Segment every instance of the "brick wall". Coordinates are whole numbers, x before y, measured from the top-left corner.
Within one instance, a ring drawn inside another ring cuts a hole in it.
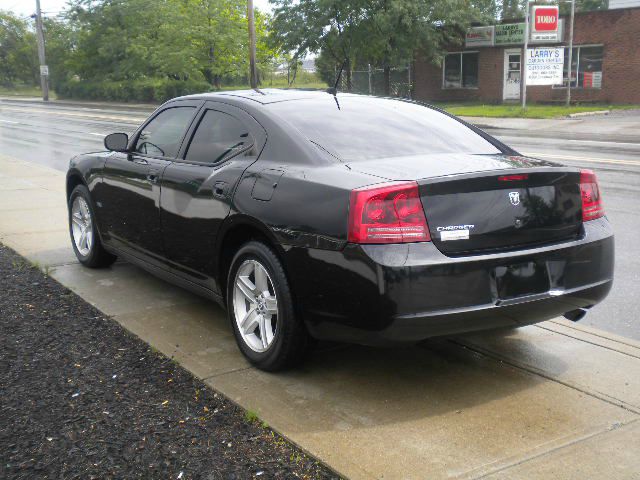
[[[489,102],[495,102],[502,97],[503,59],[503,49],[489,48],[474,49],[479,52],[478,81],[478,88],[442,89],[442,69],[440,65],[435,65],[422,59],[417,59],[414,65],[414,94],[416,99],[428,101],[448,101],[481,100]]]
[[[640,103],[640,8],[631,8],[576,14],[574,32],[574,46],[596,44],[603,45],[603,76],[601,89],[572,89],[572,99],[579,101],[592,101],[616,103]],[[504,47],[473,49],[480,51],[478,89],[442,89],[442,70],[440,65],[434,65],[417,56],[414,67],[415,91],[416,99],[427,101],[444,101],[477,100],[488,102],[502,102],[502,96],[504,69]],[[527,88],[527,98],[531,101],[560,101],[566,97],[566,89],[555,89],[549,86],[537,86]],[[566,35],[568,39],[569,21],[567,17],[566,22]],[[450,49],[450,51],[459,51],[462,49]]]

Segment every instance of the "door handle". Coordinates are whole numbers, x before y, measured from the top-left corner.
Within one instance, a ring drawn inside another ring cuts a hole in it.
[[[221,182],[221,181],[215,183],[213,189],[213,196],[218,198],[222,198],[226,197],[227,187],[227,183],[225,182]]]

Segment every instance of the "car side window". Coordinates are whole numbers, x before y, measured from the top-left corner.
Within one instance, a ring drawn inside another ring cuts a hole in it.
[[[144,127],[138,138],[135,149],[136,152],[160,157],[175,157],[179,149],[184,134],[187,129],[194,112],[194,107],[188,107],[174,107],[163,111]]]
[[[253,143],[248,127],[231,115],[215,110],[207,110],[201,120],[192,138],[185,156],[185,160],[213,165],[234,154],[248,149]]]

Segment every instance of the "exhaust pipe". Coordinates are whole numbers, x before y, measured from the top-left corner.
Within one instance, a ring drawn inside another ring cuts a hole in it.
[[[587,314],[588,310],[587,308],[579,308],[575,310],[574,310],[564,313],[564,317],[569,320],[575,322],[580,321]]]

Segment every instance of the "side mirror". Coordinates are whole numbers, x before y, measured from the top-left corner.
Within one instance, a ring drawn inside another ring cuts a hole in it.
[[[127,150],[128,142],[128,135],[125,133],[113,133],[108,135],[104,139],[104,145],[107,150],[111,151],[120,152],[124,152]]]

